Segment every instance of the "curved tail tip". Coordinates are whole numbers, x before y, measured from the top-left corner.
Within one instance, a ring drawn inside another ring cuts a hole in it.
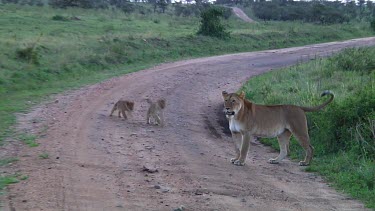
[[[325,96],[326,95],[333,95],[333,93],[331,91],[327,90],[326,90],[322,92],[321,97]]]

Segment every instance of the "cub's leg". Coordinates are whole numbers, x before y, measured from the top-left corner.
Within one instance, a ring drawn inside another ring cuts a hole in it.
[[[240,146],[242,139],[242,137],[241,133],[237,132],[231,132],[232,134],[232,138],[234,142],[234,146],[236,155],[235,157],[230,159],[231,163],[233,163],[239,159],[240,155]]]
[[[288,130],[285,131],[277,137],[278,139],[279,146],[280,148],[280,152],[279,156],[274,159],[269,159],[269,163],[273,164],[277,164],[287,156],[288,152],[290,138],[292,133]]]
[[[153,115],[156,125],[161,125],[161,119],[158,114],[155,114]]]
[[[117,107],[117,102],[113,107],[111,111],[110,116],[112,116],[112,115],[116,109]]]
[[[250,145],[250,141],[254,141],[254,137],[250,134],[247,132],[243,134],[242,135],[242,141],[241,146],[239,159],[237,160],[233,163],[235,165],[242,166],[246,163],[245,162]]]
[[[151,109],[148,109],[147,114],[147,121],[146,119],[147,124],[150,124],[151,123],[150,110]]]
[[[127,120],[127,116],[124,108],[123,110],[122,108],[121,112],[125,120],[126,118]]]
[[[160,122],[162,123],[160,123],[163,128],[165,124],[164,112],[162,110],[160,113]]]

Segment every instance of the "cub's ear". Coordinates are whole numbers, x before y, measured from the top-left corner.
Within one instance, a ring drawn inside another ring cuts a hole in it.
[[[226,91],[222,91],[222,95],[224,99],[228,94]]]
[[[242,90],[239,96],[242,100],[243,99],[245,98],[245,92],[243,91]]]

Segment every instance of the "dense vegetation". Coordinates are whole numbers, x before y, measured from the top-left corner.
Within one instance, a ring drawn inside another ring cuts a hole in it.
[[[319,172],[325,176],[339,188],[364,201],[370,207],[375,208],[375,85],[375,47],[370,48],[349,49],[329,59],[322,59],[252,78],[243,88],[247,94],[247,98],[257,103],[264,104],[280,104],[317,105],[324,101],[318,95],[324,90],[332,90],[335,94],[335,99],[327,108],[320,112],[308,113],[309,126],[312,145],[315,149],[315,158],[311,166],[306,170]],[[292,157],[302,159],[304,155],[303,149],[293,140],[291,147]],[[264,139],[263,142],[277,148],[277,140],[268,140]]]
[[[357,20],[365,20],[369,21],[374,19],[375,15],[375,5],[373,1],[369,0],[359,0],[357,4],[355,0],[341,1],[305,1],[283,0],[273,0],[269,1],[261,0],[257,1],[251,0],[216,0],[217,3],[241,6],[245,8],[251,8],[254,16],[262,20],[270,20],[293,21],[297,20],[322,24],[342,23]]]

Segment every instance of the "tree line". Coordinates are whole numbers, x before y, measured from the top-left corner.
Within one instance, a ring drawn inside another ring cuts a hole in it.
[[[262,20],[289,21],[300,21],[324,24],[345,23],[354,20],[365,20],[367,21],[375,19],[375,4],[370,0],[359,0],[357,4],[354,0],[348,0],[345,2],[337,1],[305,1],[283,0],[273,0],[269,1],[261,0],[217,0],[217,3],[222,4],[232,4],[241,5],[245,7],[252,7],[253,15]]]

